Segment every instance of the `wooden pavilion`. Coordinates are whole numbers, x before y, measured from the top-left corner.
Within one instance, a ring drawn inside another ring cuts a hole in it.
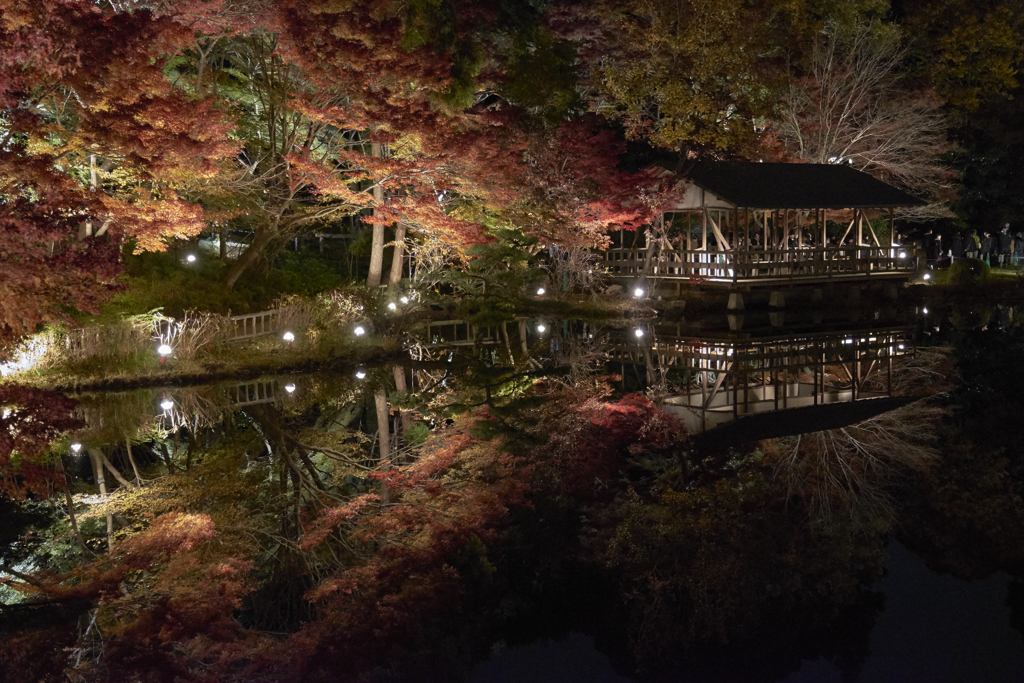
[[[691,331],[673,323],[646,324],[643,337],[637,339],[625,334],[608,346],[612,370],[619,364],[624,379],[633,367],[646,374],[646,386],[655,386],[659,377],[670,378],[673,389],[664,398],[664,409],[682,419],[690,433],[698,433],[741,417],[761,413],[892,396],[893,359],[914,353],[914,328],[906,326],[877,327],[856,325],[818,331],[794,330],[762,334],[711,332],[694,337]]]
[[[907,278],[918,268],[913,253],[895,242],[894,209],[924,204],[920,200],[892,186],[845,165],[736,162],[694,162],[685,173],[682,199],[627,245],[629,234],[623,234],[617,246],[606,251],[603,266],[618,279],[727,285],[774,285],[785,282],[821,282],[886,277]],[[658,166],[661,176],[681,175],[665,163]]]

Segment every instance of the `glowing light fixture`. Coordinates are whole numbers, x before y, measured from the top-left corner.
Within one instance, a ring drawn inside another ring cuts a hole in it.
[[[537,295],[540,296],[544,295],[546,291],[544,287],[540,287],[537,291]]]
[[[387,306],[389,310],[393,311],[397,311],[397,306],[394,302],[390,302]]]
[[[400,298],[400,302],[403,304],[408,304],[409,302],[409,298],[405,296],[404,296]]]
[[[76,442],[71,444],[70,448],[74,454],[78,454],[81,450],[82,446],[80,442]]]
[[[286,384],[284,388],[286,392],[290,394],[294,392],[296,388],[295,385],[290,383],[291,384]]]
[[[356,372],[356,377],[359,379],[363,379],[366,377],[366,373],[361,370]]]
[[[898,255],[900,259],[908,257],[907,256],[907,253],[904,251],[900,251]]]
[[[185,260],[189,263],[193,263],[197,260],[195,255],[193,254],[188,254]]]
[[[170,398],[165,398],[160,404],[161,408],[166,411],[170,411],[174,407],[174,403]]]
[[[643,288],[639,287],[636,287],[633,292],[635,298],[640,298],[644,296],[644,292]]]
[[[158,346],[157,352],[160,356],[161,365],[165,364],[166,357],[172,353],[172,348],[168,344],[164,343]]]
[[[641,328],[636,328],[634,331],[635,336],[638,338],[642,338],[644,335],[644,330]]]
[[[538,333],[543,333],[545,332],[547,328],[546,327],[543,323],[539,323],[536,328]]]
[[[923,311],[924,314],[928,314],[928,309],[926,308],[924,308]]]
[[[923,279],[926,280],[926,281],[931,279],[931,275],[929,273],[925,273],[923,276]]]
[[[287,330],[283,335],[283,339],[287,344],[287,348],[291,348],[295,337],[293,333]]]
[[[362,336],[365,334],[365,330],[362,326],[358,326],[354,329],[354,333],[357,337]]]

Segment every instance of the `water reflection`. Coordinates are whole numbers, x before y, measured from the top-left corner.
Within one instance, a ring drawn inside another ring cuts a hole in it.
[[[76,440],[85,456],[64,455],[77,480],[80,523],[91,553],[76,585],[89,618],[106,625],[101,638],[69,642],[74,655],[114,676],[140,665],[135,649],[171,650],[180,641],[233,643],[232,666],[249,665],[257,650],[267,678],[301,665],[333,677],[372,675],[383,667],[399,678],[430,669],[438,680],[452,680],[506,645],[509,649],[473,675],[491,679],[519,644],[555,639],[554,660],[580,653],[592,680],[658,676],[699,680],[779,680],[804,671],[802,661],[826,661],[848,681],[874,670],[872,631],[887,613],[876,587],[886,568],[886,541],[893,533],[935,567],[972,579],[1021,564],[1024,511],[1019,443],[1021,329],[1013,310],[996,306],[986,315],[900,317],[905,309],[778,315],[754,312],[737,319],[591,321],[525,318],[483,325],[452,319],[434,321],[409,334],[407,363],[194,386],[78,395]],[[693,437],[729,429],[743,438],[728,442]],[[39,565],[68,571],[72,564],[37,558]],[[778,429],[750,435],[762,417]]]

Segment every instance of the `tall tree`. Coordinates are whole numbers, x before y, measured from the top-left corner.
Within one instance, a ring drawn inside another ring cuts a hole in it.
[[[770,27],[770,8],[767,4],[735,0],[711,3],[682,0],[655,2],[644,0],[605,0],[595,3],[574,3],[560,8],[557,23],[559,35],[576,37],[590,75],[583,83],[590,88],[588,95],[598,112],[620,119],[631,137],[649,140],[652,144],[685,152],[729,153],[749,149],[757,140],[756,120],[771,113],[784,74]]]
[[[177,198],[176,187],[181,180],[210,174],[214,161],[232,153],[236,146],[225,138],[229,129],[207,99],[194,99],[172,85],[163,74],[166,62],[192,40],[194,15],[177,13],[176,5],[118,11],[116,6],[74,0],[58,4],[7,0],[0,2],[0,134],[0,242],[0,256],[7,267],[0,288],[0,344],[5,344],[44,321],[62,319],[65,305],[91,311],[115,288],[121,242],[133,239],[137,249],[165,249],[164,238],[193,235],[203,228],[200,208]]]
[[[902,70],[908,52],[900,46],[900,35],[894,26],[864,23],[849,28],[834,23],[828,24],[812,46],[807,75],[794,79],[782,101],[782,116],[775,126],[782,144],[792,156],[815,163],[843,163],[903,187],[931,201],[928,206],[902,211],[903,218],[927,219],[952,215],[945,201],[952,183],[952,173],[940,156],[949,148],[946,139],[946,120],[936,96],[909,83]]]

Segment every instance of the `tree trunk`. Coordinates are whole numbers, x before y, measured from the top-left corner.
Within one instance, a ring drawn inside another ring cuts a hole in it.
[[[219,257],[222,262],[227,262],[227,245],[228,233],[226,225],[221,225],[219,232]]]
[[[374,224],[372,228],[373,232],[371,254],[367,286],[371,288],[379,287],[381,283],[383,266],[384,238],[385,230],[383,225]],[[378,205],[384,204],[384,189],[378,185],[373,188],[373,196]],[[378,143],[371,143],[371,155],[380,159],[383,155],[382,146]],[[376,207],[373,213],[377,214]]]
[[[127,488],[133,488],[133,485],[124,478],[119,471],[104,454],[100,451],[101,458],[103,463],[106,467],[114,476],[121,485]]]
[[[397,365],[393,367],[393,372],[396,384],[396,389],[401,392],[407,391],[405,367],[401,365]],[[400,411],[396,417],[401,418],[397,420],[401,426],[403,436],[411,425],[412,415],[411,411]]]
[[[102,452],[94,448],[89,448],[88,451],[93,468],[100,494],[105,500],[107,497],[107,492],[103,470],[102,462],[104,458]],[[113,539],[112,540],[113,533],[112,514],[108,511],[106,515],[107,527],[107,531],[108,551],[112,551]]]
[[[263,230],[258,231],[255,238],[248,248],[229,266],[226,277],[225,286],[231,290],[241,275],[255,263],[257,259],[279,233],[277,223]]]
[[[380,455],[381,471],[387,471],[390,467],[391,452],[390,447],[390,421],[386,393],[382,390],[375,393],[375,403],[378,428],[379,451]],[[384,506],[390,502],[390,492],[386,485],[382,485],[381,499]]]
[[[136,484],[141,487],[142,481],[136,464],[133,457],[130,439],[126,439],[126,447],[129,461],[132,467],[136,480]]]
[[[74,510],[74,505],[67,478],[67,474],[59,455],[57,459],[58,468],[61,474],[64,493],[69,516],[70,523],[74,534],[83,552],[83,563],[85,557],[88,556],[88,549],[79,529],[76,516]]]
[[[403,263],[404,257],[404,242],[406,234],[406,227],[405,223],[401,221],[397,223],[395,230],[395,243],[393,256],[391,266],[389,282],[392,284],[398,283],[402,278]]]

